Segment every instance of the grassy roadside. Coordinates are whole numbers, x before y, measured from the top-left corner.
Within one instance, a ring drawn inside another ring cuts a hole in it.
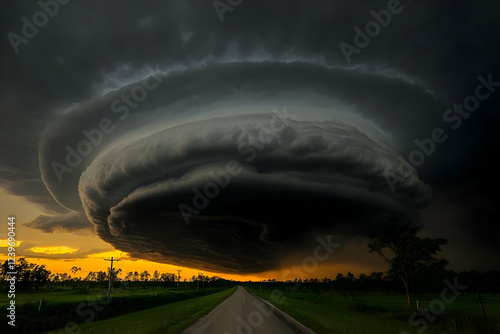
[[[115,293],[112,299],[108,300],[105,294],[93,293],[85,293],[81,291],[67,291],[49,292],[30,295],[38,297],[44,296],[45,298],[40,311],[38,310],[39,304],[38,300],[34,298],[19,304],[16,297],[16,332],[33,334],[40,333],[46,333],[64,327],[67,323],[79,324],[108,319],[131,313],[185,300],[197,298],[226,290],[222,288],[211,288],[198,291],[182,291],[178,293],[167,289],[143,290],[128,290]],[[12,331],[12,327],[7,325],[7,321],[0,323],[0,333]],[[6,319],[7,308],[1,308],[0,317]]]
[[[34,303],[38,305],[40,299],[44,299],[44,303],[82,302],[80,301],[86,301],[89,297],[93,298],[98,295],[104,295],[106,291],[102,292],[102,290],[94,290],[88,291],[84,289],[67,289],[60,288],[52,290],[44,290],[37,292],[22,292],[16,293],[15,300],[17,305],[22,305],[26,303]],[[156,294],[165,294],[170,293],[174,294],[177,292],[174,289],[158,288],[152,289],[128,289],[120,291],[117,288],[113,294],[114,297],[136,296],[152,296]],[[1,294],[0,295],[0,307],[7,307],[10,301],[6,292]],[[187,290],[185,291],[181,291],[181,293],[192,291],[193,290]]]
[[[405,299],[400,296],[370,294],[354,296],[352,304],[347,295],[340,293],[334,293],[333,300],[330,293],[326,292],[316,295],[306,288],[295,292],[289,291],[284,291],[284,295],[277,299],[286,298],[283,303],[278,304],[271,299],[271,289],[260,289],[250,286],[245,286],[245,288],[271,303],[303,324],[319,334],[338,333],[346,334],[355,333],[391,333],[398,334],[403,331],[410,333],[420,333],[424,327],[423,322],[416,322],[426,318],[420,317],[416,318],[414,325],[410,324],[405,306]],[[471,294],[458,297],[455,303],[447,304],[445,311],[432,321],[425,321],[425,334],[461,333],[496,333],[496,322],[500,323],[500,299],[492,297],[485,297],[484,304],[489,313],[487,321],[483,326],[475,298]],[[421,300],[422,307],[429,307],[431,300]]]
[[[235,292],[236,287],[234,287],[223,291],[209,295],[192,299],[176,302],[166,305],[124,315],[104,320],[82,325],[68,332],[81,334],[90,333],[116,333],[120,334],[127,333],[178,333],[196,322],[201,317],[207,314],[228,297]],[[53,334],[57,334],[64,331],[54,331]],[[79,333],[78,329],[82,330]]]

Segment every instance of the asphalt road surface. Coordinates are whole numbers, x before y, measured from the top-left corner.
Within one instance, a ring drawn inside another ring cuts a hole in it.
[[[210,313],[200,321],[192,327],[187,329],[184,333],[195,334],[281,334],[306,333],[314,333],[304,327],[285,314],[271,307],[261,299],[250,293],[241,286],[233,294],[219,305]]]

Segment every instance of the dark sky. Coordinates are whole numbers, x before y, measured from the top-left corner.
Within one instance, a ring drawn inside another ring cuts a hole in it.
[[[43,9],[35,2],[1,1],[1,12],[0,186],[43,207],[46,213],[30,223],[30,227],[50,233],[55,227],[71,231],[93,228],[100,238],[136,257],[222,272],[251,273],[276,268],[290,253],[309,248],[318,235],[339,235],[348,243],[351,238],[366,238],[383,222],[395,216],[422,226],[424,235],[449,238],[446,254],[453,269],[495,269],[495,259],[500,255],[497,158],[499,144],[500,58],[499,2],[493,1],[422,2],[418,1],[291,1],[244,1],[219,16],[212,1],[73,1],[48,8],[53,17],[37,13]],[[354,261],[368,261],[348,253],[344,256]],[[35,18],[40,23],[35,32],[29,28]],[[356,51],[345,57],[345,45]],[[404,173],[408,164],[415,166],[411,173]],[[386,23],[375,23],[375,15]],[[391,188],[386,179],[397,182]]]

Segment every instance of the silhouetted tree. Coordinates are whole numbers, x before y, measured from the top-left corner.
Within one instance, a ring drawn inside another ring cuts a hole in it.
[[[141,281],[145,281],[147,282],[151,276],[149,272],[146,270],[140,274],[140,279]]]
[[[132,281],[134,277],[134,273],[132,272],[128,272],[124,279],[128,281]]]
[[[95,278],[96,276],[96,281],[100,283],[107,281],[107,276],[106,272],[102,271],[98,271],[100,272],[97,272]]]
[[[44,285],[45,285],[48,280],[51,273],[51,272],[46,269],[45,265],[38,265],[33,269],[32,274],[30,279],[35,290],[37,291]]]
[[[17,272],[16,279],[18,283],[19,281],[18,289],[24,290],[28,290],[33,289],[37,290],[46,284],[51,274],[51,272],[46,269],[45,265],[37,265],[29,262],[25,260],[27,259],[21,257],[16,264],[15,270],[9,269],[9,264],[6,260],[0,267],[0,288],[3,288],[5,281],[10,275],[6,273],[16,271]]]
[[[96,273],[91,271],[90,271],[86,277],[85,276],[85,281],[89,281],[91,282],[96,280]]]
[[[74,274],[75,274],[79,271],[81,271],[81,267],[78,267],[74,266],[71,268],[71,272]]]
[[[438,259],[434,257],[438,251],[441,251],[441,246],[447,244],[447,240],[441,238],[433,239],[427,238],[421,239],[417,235],[419,228],[398,224],[398,220],[393,220],[390,224],[381,230],[378,234],[371,237],[368,247],[370,253],[375,252],[381,255],[390,266],[388,274],[398,278],[403,282],[407,297],[408,307],[411,313],[412,306],[411,300],[412,289],[415,277],[426,268],[432,267],[436,269],[443,268],[448,262],[443,259]],[[387,251],[392,254],[388,254]]]
[[[113,268],[112,272],[109,270],[108,270],[112,276],[112,281],[117,281],[119,280],[118,275],[120,275],[122,273],[122,269],[121,268],[117,269]],[[110,268],[109,268],[107,269],[112,269]]]

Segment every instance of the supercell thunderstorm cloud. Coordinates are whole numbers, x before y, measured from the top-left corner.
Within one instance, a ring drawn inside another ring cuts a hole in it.
[[[279,268],[283,259],[314,241],[318,235],[369,236],[374,227],[395,217],[426,226],[439,226],[439,219],[422,222],[422,214],[435,198],[457,199],[455,209],[464,211],[456,225],[463,231],[473,228],[477,212],[483,232],[471,231],[470,237],[490,248],[492,235],[498,232],[487,176],[493,172],[487,153],[500,142],[490,127],[498,117],[494,112],[495,94],[470,116],[443,117],[448,109],[474,92],[479,76],[500,80],[497,64],[499,53],[450,38],[457,28],[454,19],[477,9],[464,4],[445,12],[437,3],[403,3],[404,9],[368,44],[347,58],[339,43],[356,44],[354,26],[371,21],[370,11],[387,8],[387,1],[356,5],[330,1],[313,4],[305,1],[245,1],[221,19],[210,1],[112,4],[93,1],[60,6],[60,13],[27,44],[18,44],[19,54],[3,55],[2,107],[6,110],[1,135],[10,138],[9,152],[2,155],[0,178],[3,188],[42,206],[46,212],[27,225],[43,231],[93,229],[99,238],[136,258],[225,273],[257,273]],[[4,28],[18,30],[16,18],[38,8],[16,4]],[[425,153],[434,128],[443,128],[441,138],[448,138],[420,157],[409,153],[418,148]],[[466,25],[491,32],[482,20],[470,18]],[[498,12],[498,5],[490,3],[484,13]],[[467,41],[488,38],[468,33]],[[24,123],[15,131],[7,124]],[[453,131],[460,120],[461,132]],[[8,152],[4,140],[1,152]]]
[[[144,82],[160,82],[133,110],[125,104],[105,110],[122,96],[134,96],[143,81],[133,83],[71,113],[47,130],[40,147],[40,168],[45,185],[59,203],[69,209],[84,212],[100,237],[118,249],[146,258],[217,271],[256,272],[272,268],[287,249],[295,249],[304,236],[316,231],[329,233],[342,224],[354,225],[358,231],[396,215],[412,216],[431,199],[431,189],[415,175],[411,175],[394,193],[387,185],[386,173],[401,174],[401,160],[384,139],[383,134],[364,112],[363,104],[356,101],[362,93],[367,100],[384,99],[369,91],[377,86],[386,85],[396,90],[413,90],[410,94],[427,95],[399,80],[297,62],[290,63],[276,62],[253,63],[245,62],[209,65],[201,69],[178,71],[166,76],[160,74]],[[348,91],[361,90],[354,99]],[[107,127],[97,131],[103,119]]]

